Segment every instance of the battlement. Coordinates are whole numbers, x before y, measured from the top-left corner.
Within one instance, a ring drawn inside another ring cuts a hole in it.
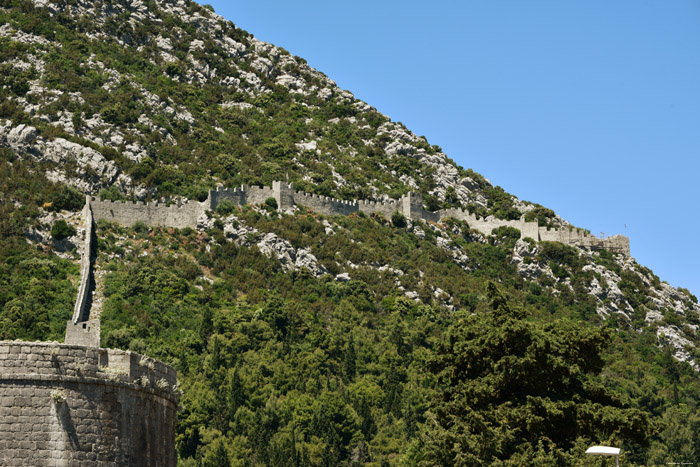
[[[303,206],[324,215],[347,215],[360,212],[370,215],[376,213],[389,217],[396,211],[411,219],[437,222],[449,217],[466,221],[470,227],[488,236],[496,227],[509,226],[520,230],[522,238],[529,237],[539,241],[547,240],[595,248],[602,248],[629,255],[629,238],[620,236],[601,239],[593,236],[579,229],[549,229],[542,227],[535,221],[497,219],[493,217],[480,218],[462,209],[445,209],[435,212],[428,211],[423,208],[422,195],[410,192],[397,200],[382,201],[362,200],[344,200],[295,190],[292,184],[282,181],[274,181],[271,186],[252,186],[244,185],[230,189],[219,187],[215,190],[210,190],[207,200],[201,203],[191,201],[184,203],[168,205],[162,202],[144,203],[133,203],[102,201],[90,198],[95,219],[105,219],[125,225],[132,225],[139,221],[151,226],[158,225],[181,228],[186,227],[196,228],[198,218],[207,210],[214,210],[224,199],[236,205],[261,204],[271,197],[276,200],[278,208],[283,211],[296,206]]]
[[[177,228],[196,227],[197,218],[206,210],[206,203],[191,201],[180,203],[164,201],[144,202],[102,200],[92,197],[90,203],[95,219],[102,219],[114,222],[127,226],[131,226],[138,222],[151,226],[168,226]]]
[[[110,380],[112,382],[139,385],[139,389],[158,389],[156,382],[163,380],[160,384],[165,391],[161,395],[175,402],[173,388],[176,384],[176,373],[174,369],[162,362],[130,351],[45,342],[30,342],[0,341],[0,378],[17,375],[26,375],[54,377],[62,376]],[[29,360],[40,362],[29,367],[20,363]],[[149,384],[140,384],[147,379]]]

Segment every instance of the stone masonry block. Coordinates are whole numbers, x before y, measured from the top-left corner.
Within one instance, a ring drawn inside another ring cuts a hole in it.
[[[101,357],[113,351],[62,345],[49,346],[45,344],[0,342],[0,354],[7,357],[3,364],[10,370],[0,372],[0,466],[15,465],[124,465],[124,459],[141,460],[135,464],[175,467],[174,429],[177,413],[177,399],[171,394],[154,395],[151,389],[125,383],[114,382],[98,377],[97,366],[103,364]],[[153,380],[157,377],[175,378],[175,372],[158,361],[153,361],[153,368],[140,369]],[[51,396],[51,392],[58,389],[63,391],[66,401],[58,404]],[[140,361],[141,356],[122,352],[130,360]],[[33,374],[40,368],[42,375]]]

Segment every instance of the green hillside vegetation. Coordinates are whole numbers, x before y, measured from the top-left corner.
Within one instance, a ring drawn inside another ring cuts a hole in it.
[[[592,443],[621,446],[624,465],[653,465],[700,460],[700,381],[696,370],[674,358],[672,349],[655,336],[660,325],[680,326],[693,340],[690,356],[698,360],[700,315],[666,307],[659,322],[645,322],[662,282],[651,271],[610,251],[588,251],[555,242],[540,242],[522,262],[552,272],[524,278],[513,261],[521,232],[506,226],[484,236],[462,221],[447,218],[438,224],[410,220],[401,215],[324,217],[303,208],[280,214],[272,201],[242,208],[223,202],[209,217],[211,228],[150,228],[141,222],[129,228],[105,222],[97,223],[97,270],[102,346],[133,350],[162,360],[176,368],[182,393],[176,443],[181,466],[276,466],[601,465],[583,454]],[[89,15],[50,14],[25,0],[0,0],[0,23],[50,41],[27,43],[0,37],[0,123],[33,125],[46,140],[62,138],[96,150],[146,189],[145,199],[174,195],[202,200],[215,185],[265,184],[288,177],[300,190],[346,199],[401,195],[412,189],[401,177],[414,175],[428,210],[459,205],[481,216],[518,219],[522,214],[512,196],[471,170],[456,168],[486,203],[461,202],[453,185],[441,196],[435,195],[435,168],[418,157],[387,154],[388,134],[378,129],[390,120],[373,109],[361,109],[348,98],[298,94],[257,72],[268,93],[247,92],[255,58],[279,59],[264,51],[226,57],[211,36],[152,1],[143,2],[158,20],[129,21],[128,15],[110,17],[102,26]],[[85,192],[57,181],[56,172],[97,187],[91,194],[111,199],[134,198],[134,192],[103,184],[93,167],[38,159],[3,146],[0,150],[0,340],[62,340],[79,284],[79,251],[70,250],[70,236],[78,231],[70,216],[82,210]],[[242,227],[277,236],[296,249],[309,249],[323,272],[289,266],[257,247],[249,234],[237,239],[228,227]],[[588,287],[595,281],[607,290],[605,277],[595,265],[619,276],[619,293],[632,307],[629,319],[611,312],[604,320]],[[116,128],[124,135],[122,143],[98,142],[86,123],[99,117],[104,131]],[[190,82],[189,54],[218,72],[206,82]],[[298,56],[284,71],[320,87],[323,75],[307,70]],[[550,226],[556,217],[552,210],[536,204],[525,219]],[[228,23],[216,34],[249,46],[252,36]],[[148,100],[162,95],[177,114],[190,112],[192,124]],[[157,34],[171,42],[173,61],[164,60],[155,41]],[[433,156],[442,150],[418,137],[411,147]],[[126,156],[131,142],[145,147],[148,153],[141,159]],[[43,70],[12,65],[39,57],[47,62]],[[208,15],[209,9],[187,1],[186,13]],[[296,145],[313,137],[319,150],[300,150]],[[27,80],[38,79],[46,91],[34,92]],[[66,111],[74,130],[57,122]],[[226,76],[240,80],[240,85],[223,85]],[[75,7],[79,2],[62,0],[54,5]],[[680,290],[684,300],[698,302],[688,291]],[[450,255],[453,247],[465,255],[458,260]],[[144,115],[164,133],[143,123]],[[113,2],[93,2],[98,9]],[[190,51],[195,39],[204,45]]]
[[[298,247],[309,247],[329,272],[345,270],[337,260],[344,257],[358,264],[391,264],[406,272],[398,281],[407,289],[420,291],[420,303],[402,295],[392,275],[364,265],[352,271],[352,281],[339,283],[329,274],[316,278],[303,270],[284,273],[279,262],[260,253],[256,247],[235,246],[218,227],[205,232],[98,224],[98,266],[104,268],[103,345],[145,352],[177,368],[183,393],[177,443],[182,465],[245,465],[287,465],[292,458],[300,465],[473,465],[536,459],[544,465],[576,465],[587,445],[607,442],[624,447],[629,465],[673,458],[695,459],[698,453],[696,409],[700,394],[696,373],[656,347],[649,334],[614,328],[611,322],[598,323],[585,298],[563,293],[554,296],[542,286],[522,280],[507,260],[515,242],[506,229],[482,244],[452,222],[453,241],[464,242],[477,269],[472,273],[455,266],[432,241],[433,228],[424,223],[425,239],[380,217],[353,216],[330,218],[335,234],[326,235],[321,217],[304,210],[292,216],[250,207],[233,211],[240,222],[264,232],[273,232]],[[2,305],[3,339],[59,339],[74,299],[77,268],[49,252],[40,252],[23,241],[21,228],[32,222],[31,211],[65,187],[39,182],[41,177],[23,170],[24,162],[5,163],[2,184],[7,188],[23,172],[27,184],[37,183],[31,197],[17,186],[4,194],[27,203],[20,208],[5,202],[3,219],[25,219],[18,230],[4,222],[2,284]],[[554,243],[543,245],[541,255],[576,281],[582,280],[580,258],[575,249]],[[433,295],[431,285],[456,298],[456,311],[450,311]],[[469,426],[491,426],[487,431],[463,430],[450,421],[455,416]],[[40,295],[31,283],[42,283]],[[478,443],[489,432],[489,444]]]
[[[66,193],[73,193],[72,189],[65,186],[48,183],[41,173],[35,171],[36,167],[31,164],[17,162],[11,163],[14,155],[9,151],[0,148],[0,229],[0,340],[22,339],[27,340],[62,340],[65,332],[65,322],[70,319],[77,289],[74,285],[80,276],[79,268],[70,261],[56,256],[50,248],[36,248],[27,243],[24,237],[25,230],[31,226],[39,227],[43,204],[48,203],[47,210],[55,209],[50,205],[53,201],[59,204]],[[67,202],[65,207],[75,207]]]
[[[193,53],[195,59],[217,71],[217,77],[229,76],[246,81],[240,73],[250,71],[255,54],[228,58],[211,39],[181,18],[167,13],[151,1],[145,2],[160,24],[144,21],[134,26],[113,16],[102,28],[86,17],[76,19],[62,12],[51,15],[28,0],[0,0],[0,24],[6,23],[23,32],[44,37],[61,46],[22,43],[0,37],[0,60],[27,60],[36,55],[48,60],[41,76],[33,67],[23,71],[6,64],[0,74],[0,118],[37,127],[40,135],[50,140],[60,137],[97,150],[137,182],[156,189],[157,197],[182,196],[203,201],[209,189],[222,182],[227,188],[245,184],[267,184],[287,177],[299,190],[342,199],[369,199],[385,194],[395,199],[412,189],[399,179],[402,175],[414,176],[430,210],[461,204],[449,188],[443,200],[428,193],[435,187],[433,168],[415,157],[389,157],[382,148],[390,139],[386,133],[377,133],[380,125],[390,120],[373,109],[360,111],[351,101],[336,97],[326,100],[314,95],[297,94],[274,82],[273,76],[257,75],[270,93],[255,96],[223,84],[216,77],[207,82],[188,84],[184,73],[190,66],[185,59],[192,40],[201,40],[205,45]],[[504,189],[487,184],[481,175],[459,168],[463,176],[470,176],[489,201],[486,207],[468,203],[462,206],[482,216],[493,214],[499,218],[518,219],[521,215]],[[121,145],[99,144],[88,133],[85,121],[94,116],[120,129],[125,137]],[[145,93],[166,98],[176,108],[187,109],[194,123],[174,118],[162,109],[147,107]],[[153,37],[158,33],[172,42],[175,62],[163,61]],[[220,35],[249,45],[249,34],[228,22]],[[132,142],[146,147],[148,156],[137,162],[122,154]],[[26,81],[39,78],[41,86],[63,93],[59,96],[31,93]],[[311,85],[321,85],[318,77],[287,64],[283,72],[297,74]],[[441,149],[421,138],[410,145],[430,156]],[[320,151],[299,151],[294,144],[314,138]],[[542,207],[532,214],[545,226],[555,213]],[[72,116],[72,132],[54,123],[64,111]],[[187,2],[188,13],[209,14],[207,10],[193,2]],[[40,111],[30,115],[16,99],[39,106]],[[153,131],[138,118],[145,115],[164,132]],[[104,194],[112,199],[132,196],[105,188]],[[84,174],[67,167],[67,174],[95,179],[95,174]],[[103,40],[90,40],[87,34],[106,34]],[[128,37],[132,47],[125,47],[116,41]],[[343,177],[343,185],[334,180],[334,172]],[[225,101],[237,105],[224,107]]]

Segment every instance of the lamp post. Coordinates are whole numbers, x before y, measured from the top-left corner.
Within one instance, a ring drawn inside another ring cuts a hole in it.
[[[615,466],[619,467],[619,462],[620,448],[609,447],[607,446],[591,446],[585,453],[589,455],[608,456],[615,456]]]

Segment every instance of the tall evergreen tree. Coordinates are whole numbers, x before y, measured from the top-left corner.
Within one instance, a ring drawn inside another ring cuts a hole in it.
[[[582,447],[594,442],[628,443],[646,445],[649,441],[651,427],[646,415],[639,410],[627,408],[595,379],[603,367],[602,352],[611,340],[610,332],[605,329],[590,329],[564,321],[544,324],[528,321],[521,310],[512,307],[492,282],[487,288],[491,306],[489,311],[465,316],[450,327],[438,345],[429,366],[440,382],[431,407],[433,421],[426,424],[423,465],[481,466],[488,465],[571,465]]]

